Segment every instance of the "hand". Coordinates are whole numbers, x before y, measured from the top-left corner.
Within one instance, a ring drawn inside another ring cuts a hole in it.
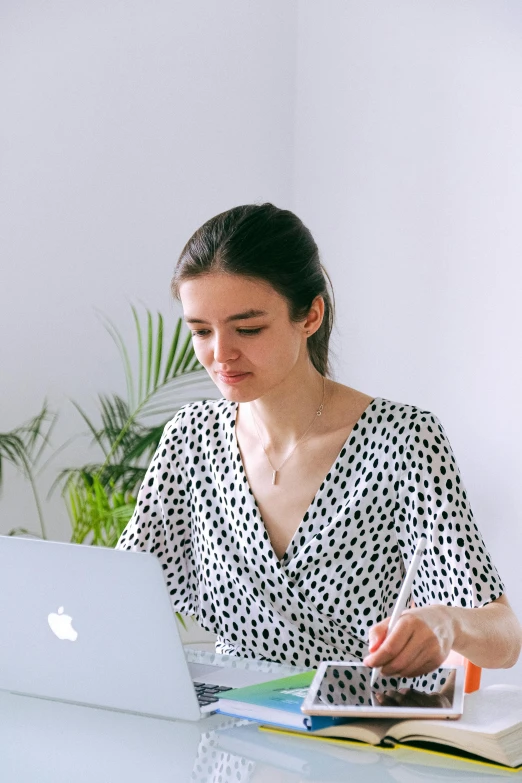
[[[404,610],[389,636],[386,636],[390,617],[371,627],[369,634],[369,653],[363,661],[366,667],[380,667],[383,675],[392,676],[411,677],[427,673],[436,669],[443,663],[452,648],[455,638],[455,631],[451,615],[451,608],[443,605],[434,605],[426,607]]]

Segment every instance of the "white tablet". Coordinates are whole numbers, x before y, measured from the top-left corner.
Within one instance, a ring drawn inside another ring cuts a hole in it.
[[[322,662],[301,706],[302,712],[311,715],[362,718],[436,718],[455,719],[462,715],[464,703],[464,667],[442,667],[428,674],[412,678],[391,677],[380,674],[372,685],[372,670],[361,663],[335,662]]]

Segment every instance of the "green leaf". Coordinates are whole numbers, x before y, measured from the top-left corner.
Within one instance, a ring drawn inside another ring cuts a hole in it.
[[[153,325],[151,311],[147,311],[147,353],[146,357],[147,363],[146,390],[146,394],[150,393],[153,355]],[[140,398],[141,401],[144,398]]]
[[[166,383],[169,377],[176,353],[178,348],[179,338],[183,321],[179,317],[176,327],[172,340],[169,353],[166,364],[164,373],[163,382]]]
[[[99,394],[98,403],[101,424],[97,426],[93,417],[87,415],[79,405],[75,406],[103,455],[103,463],[93,461],[79,469],[68,468],[61,473],[54,486],[60,483],[71,522],[72,540],[95,545],[114,546],[131,516],[136,502],[135,498],[144,477],[150,460],[155,452],[167,419],[171,419],[180,406],[194,398],[195,385],[208,377],[195,357],[190,332],[182,336],[183,319],[176,320],[171,339],[166,336],[164,318],[159,312],[154,320],[151,312],[145,308],[146,327],[144,329],[138,310],[131,306],[137,344],[138,382],[136,386],[127,348],[121,334],[112,321],[104,317],[106,329],[115,343],[123,363],[127,387],[126,400],[115,394]],[[156,418],[152,426],[145,426],[145,419],[152,416]]]
[[[93,435],[94,439],[98,444],[104,453],[107,454],[107,451],[103,443],[103,439],[102,437],[95,427],[95,426],[87,415],[79,405],[79,404],[72,400],[70,400],[79,413],[89,428]]]
[[[16,528],[11,530],[6,534],[9,536],[17,536],[21,535],[36,538],[40,538],[39,535],[32,532],[25,528]]]
[[[120,353],[124,366],[129,403],[132,408],[135,403],[134,382],[129,356],[123,339],[119,331],[111,321],[106,317],[105,327],[115,343]]]
[[[134,306],[132,306],[132,310],[136,327],[138,346],[138,360],[139,364],[138,371],[138,399],[142,399],[144,388],[143,363],[143,342],[141,328],[139,318],[136,310]]]
[[[160,313],[158,313],[158,326],[156,342],[156,350],[155,367],[154,380],[153,385],[155,389],[158,387],[159,376],[160,374],[162,357],[163,339],[163,319]]]
[[[41,504],[35,481],[35,472],[36,466],[44,450],[50,443],[50,434],[56,421],[56,414],[50,412],[45,401],[40,413],[10,433],[0,434],[0,489],[3,481],[3,459],[8,460],[26,477],[30,484],[40,525],[42,538],[46,539],[45,524]]]
[[[186,337],[181,349],[178,355],[176,363],[174,370],[173,375],[179,374],[177,373],[183,371],[181,369],[183,362],[191,344],[191,333],[189,332]]]

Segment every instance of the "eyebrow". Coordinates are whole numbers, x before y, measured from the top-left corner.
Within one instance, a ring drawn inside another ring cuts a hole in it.
[[[225,324],[233,321],[244,320],[260,317],[269,315],[267,311],[261,310],[250,309],[241,313],[235,314],[230,316],[225,319]],[[186,324],[204,324],[209,323],[205,321],[205,320],[188,316],[185,318]]]

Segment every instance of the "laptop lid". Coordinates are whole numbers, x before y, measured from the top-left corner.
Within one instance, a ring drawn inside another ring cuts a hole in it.
[[[200,719],[201,715],[160,563],[155,555],[33,539],[0,536],[0,689],[17,693],[168,718]]]

